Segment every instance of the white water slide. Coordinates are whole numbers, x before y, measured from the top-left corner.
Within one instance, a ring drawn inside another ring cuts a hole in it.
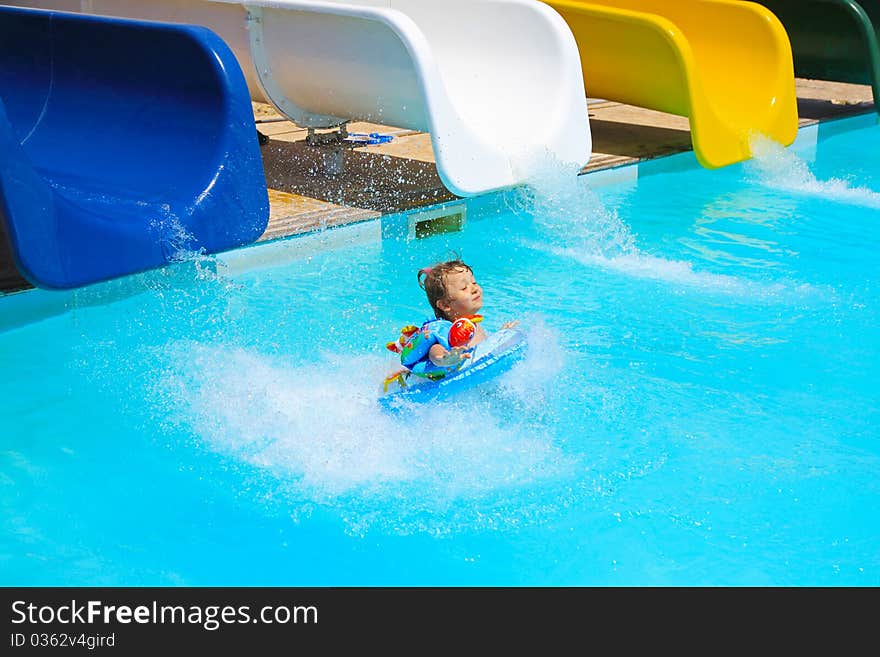
[[[439,175],[450,191],[464,197],[521,184],[550,157],[577,171],[590,160],[592,141],[578,47],[567,24],[551,7],[536,0],[367,0],[333,1],[256,0],[243,2],[226,0],[2,0],[6,4],[201,25],[213,30],[232,48],[246,76],[253,100],[267,101],[301,127],[330,128],[355,119],[430,133]]]

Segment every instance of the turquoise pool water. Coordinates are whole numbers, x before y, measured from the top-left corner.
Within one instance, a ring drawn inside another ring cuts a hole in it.
[[[789,150],[759,141],[754,161],[712,172],[698,168],[690,153],[573,182],[550,166],[530,188],[471,202],[463,231],[408,241],[405,215],[209,259],[193,256],[165,270],[64,294],[28,293],[0,299],[0,420],[2,424],[0,583],[7,585],[880,585],[880,392],[880,159],[880,130],[873,115],[807,129]],[[423,320],[428,310],[414,273],[454,250],[472,265],[484,288],[487,329],[517,317],[530,338],[526,358],[502,378],[461,396],[392,416],[377,405],[378,381],[395,363],[383,346],[402,325]],[[32,322],[54,304],[67,310]]]

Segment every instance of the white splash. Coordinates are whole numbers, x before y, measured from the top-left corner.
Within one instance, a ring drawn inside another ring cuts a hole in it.
[[[577,176],[569,166],[558,162],[546,155],[543,160],[533,165],[531,169],[534,173],[526,185],[517,190],[511,200],[514,210],[533,216],[537,226],[555,243],[569,244],[590,253],[610,256],[635,251],[634,237],[630,229],[619,217],[615,211],[608,209],[588,184],[583,176]]]
[[[289,500],[292,512],[305,505],[324,504],[344,509],[347,522],[359,526],[378,522],[395,523],[395,531],[413,531],[416,525],[442,526],[451,506],[474,510],[463,522],[479,523],[478,515],[504,515],[474,508],[492,506],[520,490],[571,476],[572,463],[553,442],[552,430],[539,430],[509,410],[522,407],[516,391],[530,395],[541,376],[532,376],[530,384],[511,387],[507,402],[496,395],[473,395],[441,403],[414,405],[405,413],[389,413],[378,404],[379,382],[390,367],[387,359],[370,355],[336,354],[308,364],[288,362],[243,348],[185,342],[172,345],[165,355],[171,359],[154,391],[154,400],[166,421],[193,434],[201,446],[270,474]]]
[[[162,217],[150,221],[150,229],[158,240],[167,262],[172,263],[193,263],[196,276],[199,280],[217,280],[217,261],[215,257],[206,253],[205,247],[196,247],[196,239],[173,213],[167,205],[162,205],[161,210]]]
[[[654,281],[734,296],[746,296],[752,299],[775,299],[784,294],[811,295],[817,291],[810,286],[794,282],[759,283],[735,276],[701,271],[692,262],[665,258],[643,252],[637,247],[634,234],[614,209],[608,208],[591,188],[585,178],[572,175],[570,169],[549,158],[533,169],[537,172],[524,188],[518,190],[511,200],[515,210],[532,216],[541,233],[540,240],[525,244],[531,248],[571,259],[585,266],[600,268],[634,278]],[[795,157],[783,152],[785,157]]]
[[[526,333],[528,346],[523,360],[517,363],[500,381],[500,385],[531,408],[544,405],[548,394],[552,394],[554,382],[559,376],[568,361],[567,355],[561,345],[561,336],[559,332],[547,324],[541,315],[526,315],[519,321]]]
[[[745,163],[745,168],[755,182],[775,189],[820,196],[824,199],[871,207],[880,207],[880,193],[863,186],[854,186],[846,180],[835,178],[822,181],[817,179],[805,161],[779,143],[763,135],[756,135],[751,138],[752,159]]]

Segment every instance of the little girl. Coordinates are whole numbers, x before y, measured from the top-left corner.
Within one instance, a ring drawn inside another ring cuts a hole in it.
[[[457,259],[422,268],[417,275],[419,285],[423,288],[437,319],[426,321],[421,328],[409,327],[403,331],[408,339],[400,343],[401,363],[413,373],[431,379],[437,380],[456,370],[470,357],[474,347],[486,338],[486,333],[480,324],[478,314],[482,307],[482,289],[476,281],[471,267]],[[460,319],[474,317],[475,332],[466,344],[454,347],[449,345],[449,333],[453,322]],[[516,321],[505,323],[502,328],[511,328],[517,325]],[[389,348],[398,352],[397,343],[389,343]]]

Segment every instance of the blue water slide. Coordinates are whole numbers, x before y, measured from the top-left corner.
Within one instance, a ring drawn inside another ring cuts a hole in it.
[[[0,6],[0,232],[19,272],[36,287],[66,289],[162,266],[190,252],[217,253],[255,241],[265,230],[269,213],[267,188],[249,94],[242,72],[231,50],[213,31],[200,27]]]

